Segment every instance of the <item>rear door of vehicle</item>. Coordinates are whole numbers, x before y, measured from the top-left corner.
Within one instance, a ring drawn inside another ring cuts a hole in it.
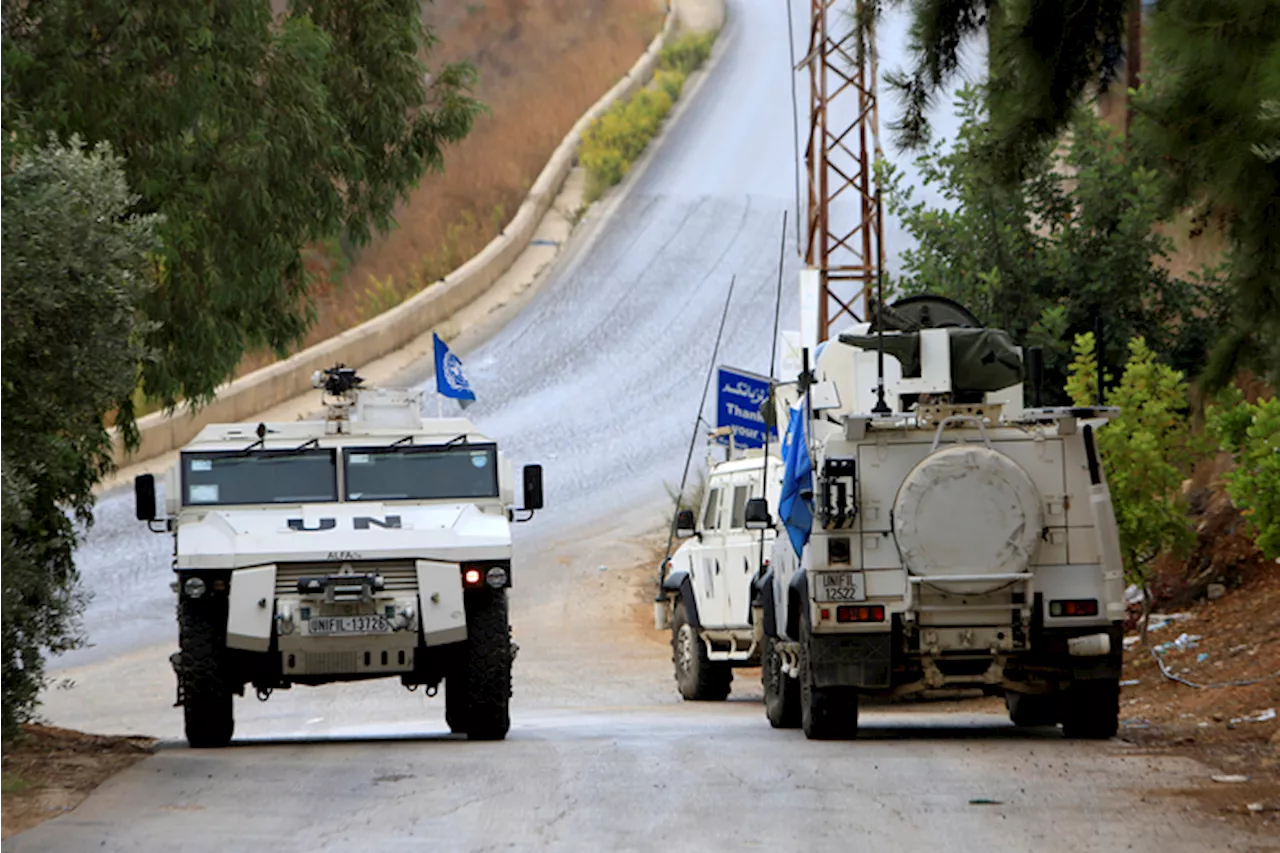
[[[697,598],[699,618],[704,627],[719,627],[723,625],[726,614],[725,590],[722,580],[725,540],[724,516],[726,492],[732,493],[726,486],[725,478],[713,477],[708,487],[698,521],[700,540],[694,549],[694,587]]]
[[[725,493],[728,530],[726,536],[725,558],[721,576],[726,598],[726,625],[744,627],[749,624],[750,588],[760,560],[759,534],[745,528],[745,510],[748,499],[759,495],[759,476],[748,472],[740,472],[733,477],[730,486]]]

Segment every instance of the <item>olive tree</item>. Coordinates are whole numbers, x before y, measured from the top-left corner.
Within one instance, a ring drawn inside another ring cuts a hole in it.
[[[148,294],[155,262],[157,216],[130,214],[138,199],[128,191],[120,160],[104,142],[90,149],[74,138],[67,144],[50,143],[7,162],[3,180],[2,365],[3,413],[2,444],[3,498],[3,727],[6,740],[31,712],[44,678],[43,653],[73,648],[79,640],[76,619],[82,603],[72,556],[77,539],[77,522],[90,523],[94,486],[112,464],[112,445],[103,418],[132,394],[145,353],[141,341],[150,329],[138,309]]]

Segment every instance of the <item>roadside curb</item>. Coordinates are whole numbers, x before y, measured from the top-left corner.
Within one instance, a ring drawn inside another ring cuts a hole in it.
[[[387,312],[279,362],[260,369],[221,386],[214,399],[194,413],[185,405],[171,413],[157,412],[138,420],[139,446],[134,453],[126,455],[119,430],[112,429],[113,455],[117,466],[136,465],[185,445],[208,423],[237,422],[312,390],[311,374],[336,363],[365,364],[402,348],[479,297],[505,272],[528,245],[544,215],[548,212],[574,165],[581,138],[591,121],[619,100],[628,97],[648,82],[655,70],[660,53],[675,30],[678,16],[675,6],[669,4],[662,29],[623,78],[580,117],[547,162],[511,222],[483,250],[449,275]]]

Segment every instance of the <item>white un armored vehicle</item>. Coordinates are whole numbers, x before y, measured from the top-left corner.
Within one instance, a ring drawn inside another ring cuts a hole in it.
[[[809,450],[812,478],[801,476],[803,457],[783,452],[801,511],[772,501],[769,508],[800,526],[788,532],[782,517],[762,595],[764,642],[763,678],[768,719],[776,727],[802,726],[809,738],[852,737],[857,731],[859,696],[899,697],[944,688],[977,688],[1004,697],[1015,724],[1061,724],[1068,737],[1107,738],[1117,730],[1124,578],[1116,526],[1094,436],[1117,411],[1104,408],[1022,408],[1023,357],[1004,332],[982,328],[967,310],[943,298],[913,297],[886,308],[878,330],[865,323],[816,348],[814,369],[775,396],[797,402],[804,434],[787,436]],[[1040,352],[1027,352],[1033,394],[1039,399]]]
[[[767,457],[759,448],[712,466],[697,517],[690,508],[677,513],[676,534],[686,540],[663,567],[662,598],[658,605],[658,627],[671,629],[674,670],[679,691],[686,700],[723,700],[729,695],[733,668],[760,665],[761,636],[756,590],[773,545],[774,531],[748,518],[747,509],[753,498],[762,509],[764,498],[776,505],[781,464],[775,454]]]
[[[422,418],[421,392],[363,389],[353,370],[338,367],[316,375],[328,409],[325,421],[207,426],[185,449],[165,479],[165,513],[157,514],[155,479],[146,474],[136,480],[137,517],[174,536],[180,651],[173,656],[187,739],[194,748],[228,744],[234,729],[232,697],[251,684],[262,700],[277,688],[396,676],[411,690],[422,684],[432,696],[444,680],[446,717],[451,730],[474,739],[502,739],[508,731],[513,649],[508,622],[507,591],[512,582],[510,522],[525,519],[542,506],[541,467],[524,468],[524,508],[514,509],[512,472],[498,446],[463,418]]]

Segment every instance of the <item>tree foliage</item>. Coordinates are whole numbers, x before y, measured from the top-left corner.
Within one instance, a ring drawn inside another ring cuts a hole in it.
[[[1194,540],[1180,486],[1204,448],[1193,438],[1185,412],[1187,405],[1187,385],[1181,373],[1161,363],[1140,336],[1130,341],[1129,356],[1117,386],[1105,392],[1106,404],[1121,407],[1120,415],[1097,433],[1097,443],[1114,505],[1127,580],[1145,585],[1153,558],[1167,551],[1185,552]],[[1074,405],[1091,405],[1096,398],[1098,383],[1093,335],[1087,334],[1076,337],[1068,387]]]
[[[1255,535],[1257,545],[1268,559],[1280,559],[1280,398],[1264,399],[1255,404],[1246,403],[1238,390],[1233,386],[1224,393],[1223,398],[1209,413],[1209,425],[1222,447],[1232,455],[1236,468],[1224,476],[1228,492],[1233,504],[1246,518]]]
[[[903,117],[893,125],[908,148],[923,149],[931,137],[926,114],[938,93],[944,90],[960,69],[964,50],[972,40],[987,34],[992,110],[999,120],[987,141],[996,155],[993,159],[1007,181],[1020,179],[1023,167],[1046,139],[1055,138],[1072,120],[1081,96],[1093,85],[1110,81],[1123,57],[1126,15],[1131,0],[909,0],[912,18],[908,46],[911,68],[888,75],[889,86],[897,90],[905,106]]]
[[[280,352],[301,339],[311,316],[301,247],[342,232],[357,244],[390,225],[394,205],[426,170],[441,167],[443,146],[466,135],[478,106],[467,94],[473,75],[467,66],[449,65],[430,77],[422,64],[434,41],[421,24],[418,0],[294,0],[280,16],[262,0],[229,0],[217,3],[117,0],[86,4],[73,0],[5,1],[3,52],[5,131],[27,140],[78,134],[91,142],[108,141],[124,159],[125,176],[138,196],[137,212],[163,212],[156,288],[144,297],[144,313],[155,322],[143,332],[151,355],[143,364],[142,383],[146,394],[163,402],[207,398],[233,371],[245,350],[266,346]],[[127,424],[133,411],[126,401],[120,416]]]
[[[15,160],[3,176],[2,379],[4,410],[2,433],[3,509],[3,727],[6,740],[31,711],[43,681],[43,649],[64,650],[78,643],[76,620],[81,601],[72,555],[76,540],[76,522],[90,523],[94,486],[112,464],[112,445],[102,417],[133,392],[143,351],[141,340],[149,328],[140,318],[138,306],[146,298],[157,218],[130,214],[139,200],[128,192],[120,161],[104,142],[89,151],[75,139],[67,146],[51,143]]]
[[[1170,180],[1169,202],[1175,206],[1198,205],[1202,217],[1224,223],[1230,242],[1229,269],[1235,308],[1230,328],[1224,330],[1207,379],[1219,386],[1230,380],[1238,368],[1248,367],[1280,383],[1280,156],[1280,5],[1272,0],[1161,0],[1149,26],[1150,57],[1136,104],[1135,144]]]
[[[1011,185],[994,179],[987,143],[994,131],[977,89],[963,89],[957,103],[963,122],[956,145],[947,154],[921,156],[916,163],[925,185],[935,188],[954,208],[933,208],[912,200],[912,192],[887,168],[887,205],[919,244],[902,253],[903,275],[897,286],[907,293],[931,292],[957,299],[989,325],[1007,329],[1019,342],[1046,347],[1047,388],[1062,388],[1070,358],[1069,342],[1103,318],[1103,354],[1108,365],[1124,364],[1131,338],[1144,334],[1150,348],[1174,366],[1192,374],[1202,367],[1221,307],[1213,300],[1217,290],[1201,280],[1185,280],[1171,275],[1164,264],[1172,244],[1153,229],[1161,209],[1163,182],[1154,170],[1133,166],[1121,142],[1086,109],[1075,112],[1070,138],[1061,152],[1049,141],[1041,141],[1018,183]]]

